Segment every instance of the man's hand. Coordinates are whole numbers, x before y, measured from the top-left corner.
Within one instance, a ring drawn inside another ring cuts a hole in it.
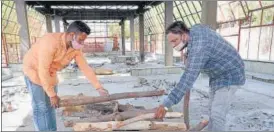
[[[162,105],[161,105],[156,109],[155,118],[158,119],[163,119],[164,118],[167,111],[166,110],[164,106]]]
[[[109,95],[108,90],[107,90],[103,88],[101,88],[97,89],[97,90],[101,97],[102,96],[108,96]]]
[[[59,107],[59,103],[60,99],[57,95],[55,96],[50,98],[51,106],[54,108],[58,108]]]

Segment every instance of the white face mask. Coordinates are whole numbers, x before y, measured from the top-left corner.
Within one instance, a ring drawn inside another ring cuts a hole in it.
[[[185,44],[182,40],[178,45],[173,48],[178,51],[182,51],[185,45]]]
[[[76,37],[75,35],[72,41],[72,47],[77,50],[81,49],[85,46],[81,43],[79,43],[76,39]]]

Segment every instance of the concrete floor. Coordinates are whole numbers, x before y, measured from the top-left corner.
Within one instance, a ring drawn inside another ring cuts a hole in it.
[[[230,130],[239,131],[245,130],[246,131],[274,130],[274,104],[273,106],[274,98],[274,84],[266,83],[249,79],[248,79],[244,87],[236,92],[236,97],[233,102],[233,104],[227,119]],[[179,74],[161,75],[153,76],[133,77],[127,72],[122,70],[128,67],[123,64],[106,64],[104,68],[111,68],[117,71],[117,74],[110,76],[98,76],[104,87],[109,90],[110,93],[116,93],[136,91],[145,91],[156,90],[151,86],[153,85],[161,80],[165,80],[169,83],[164,83],[157,85],[164,89],[170,89],[168,84],[176,81],[177,83],[181,75]],[[32,122],[32,114],[31,110],[30,99],[27,94],[16,94],[12,98],[18,105],[18,109],[12,112],[2,113],[2,130],[6,131],[10,130],[25,131],[33,131],[34,129]],[[208,119],[208,78],[204,77],[199,77],[197,80],[191,93],[190,108],[190,120],[191,125],[195,125],[202,119]],[[85,78],[84,76],[79,76],[69,79],[61,79],[60,83],[58,86],[58,93],[60,96],[67,95],[76,95],[83,92],[85,95],[98,96],[98,94]],[[161,97],[157,97],[136,99],[131,99],[119,100],[121,104],[127,103],[144,106],[147,108],[152,108],[157,107],[166,96]],[[25,87],[22,74],[18,74],[13,78],[3,82],[4,89],[19,88]],[[62,131],[66,130],[68,131],[73,129],[70,128],[66,128],[62,125],[65,118],[61,116],[60,110],[57,110],[57,120],[58,130]],[[162,66],[154,62],[138,65],[141,67]],[[180,102],[179,104],[173,107],[173,111],[182,111],[183,107],[182,106],[183,102]],[[89,60],[89,63],[98,63],[106,58],[94,58]],[[149,85],[139,85],[139,78],[145,78]]]

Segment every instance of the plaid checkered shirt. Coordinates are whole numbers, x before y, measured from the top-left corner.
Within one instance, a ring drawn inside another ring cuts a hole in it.
[[[227,41],[221,36],[217,33],[208,27],[207,26],[198,24],[193,26],[190,30],[189,36],[190,36],[187,49],[188,51],[186,68],[177,85],[169,94],[164,100],[163,105],[168,108],[180,102],[185,93],[189,89],[191,89],[199,74],[202,71],[209,76],[209,85],[211,90],[215,91],[221,88],[226,87],[232,85],[243,85],[245,82],[245,76],[244,65],[243,61],[235,48]]]

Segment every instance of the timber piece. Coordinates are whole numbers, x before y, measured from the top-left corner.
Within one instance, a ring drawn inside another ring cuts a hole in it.
[[[184,104],[183,108],[184,118],[184,122],[186,125],[187,129],[191,128],[190,127],[189,122],[189,106],[190,94],[190,90],[187,90],[187,91],[184,97]]]
[[[124,104],[120,104],[117,102],[114,101],[105,103],[92,104],[77,106],[72,106],[64,107],[63,112],[63,114],[64,116],[79,117],[85,118],[90,117],[94,117],[94,114],[91,113],[94,113],[95,111],[99,112],[104,115],[109,114],[115,113],[116,112],[133,111],[145,110],[146,109],[142,106],[135,106],[128,104],[122,105]],[[118,104],[118,108],[117,110],[117,106]]]
[[[82,119],[71,120],[65,121],[64,124],[67,127],[72,127],[75,123],[82,122],[99,122],[116,121],[122,121],[128,119],[144,114],[151,113],[153,113],[157,110],[153,109],[148,109],[150,110],[134,110],[121,112],[115,113],[109,115],[93,116],[92,115],[90,116],[86,114],[80,113],[71,113],[73,114],[81,118]],[[88,118],[82,118],[81,117],[86,117],[89,116]]]
[[[122,112],[116,112],[109,114],[100,115],[92,115],[92,113],[75,112],[73,112],[69,113],[69,115],[65,113],[67,111],[63,111],[63,115],[73,117],[87,118],[91,119],[91,122],[95,117],[96,116],[96,120],[97,118],[97,116],[100,116],[100,118],[107,117],[106,119],[109,119],[108,116],[113,116],[111,115],[120,116],[124,118],[122,119],[127,119],[132,118],[138,116],[142,114],[152,113],[156,111],[153,109],[141,110],[133,109],[135,110],[131,110]],[[106,121],[110,121],[112,120],[108,120]]]
[[[95,68],[94,71],[96,75],[112,75],[113,74],[113,70],[109,69],[101,68]]]
[[[82,122],[99,122],[116,121],[121,121],[134,118],[135,117],[137,117],[141,115],[148,114],[150,113],[151,114],[150,117],[148,118],[144,118],[139,120],[144,120],[155,121],[154,116],[151,116],[152,115],[155,113],[156,109],[149,109],[151,110],[146,110],[132,111],[128,111],[116,113],[108,115],[97,116],[95,117],[85,118],[70,120],[64,121],[64,125],[67,127],[72,127],[74,124]],[[174,118],[178,118],[182,117],[182,113],[174,112],[170,113],[165,117]],[[127,121],[126,123],[128,123]]]
[[[74,120],[70,120],[64,121],[64,126],[67,127],[72,127],[77,123],[93,122],[98,122],[94,120],[99,120],[97,119],[92,120],[92,119],[85,118],[83,119],[79,119],[75,120],[74,118]],[[163,122],[162,120],[158,119],[148,119],[144,121],[150,121]],[[100,119],[103,120],[105,119]],[[112,121],[114,120],[109,120]],[[118,121],[120,120],[115,120]]]
[[[202,130],[208,125],[209,121],[207,120],[202,120],[201,122],[194,127],[189,129],[189,131],[201,131]]]
[[[60,102],[60,107],[73,106],[83,105],[90,104],[105,102],[121,99],[134,98],[149,97],[156,96],[160,96],[164,94],[164,90],[160,90],[162,91],[157,91],[139,92],[134,92],[120,93],[112,94],[108,96],[106,96],[100,97],[102,96],[96,97],[87,97],[83,96],[71,98],[63,99]]]
[[[78,106],[69,106],[64,108],[63,111],[64,113],[64,111],[69,112],[84,112],[86,108],[86,106],[82,105]]]
[[[131,118],[127,120],[119,122],[117,122],[117,123],[113,125],[111,129],[116,129],[129,124],[139,121],[144,120],[151,119],[155,118],[155,112],[153,113],[142,114],[133,118]],[[183,115],[182,113],[176,112],[167,112],[165,116],[165,118],[180,117],[184,116]]]
[[[186,129],[186,127],[184,123],[168,122],[161,122],[143,121],[139,121],[120,127],[121,128],[112,129],[115,130],[152,130],[178,130],[185,131]],[[88,123],[76,123],[73,127],[74,131],[106,131],[110,130],[107,128],[113,128],[111,127],[117,123],[118,122],[112,121],[108,122],[104,122]]]

